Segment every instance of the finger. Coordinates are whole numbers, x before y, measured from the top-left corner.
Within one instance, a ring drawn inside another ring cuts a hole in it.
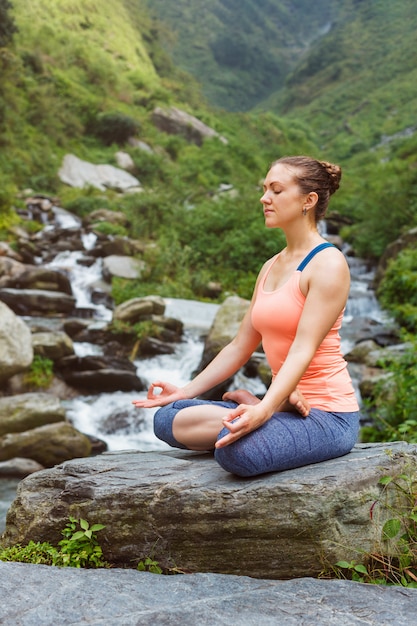
[[[226,435],[220,439],[215,443],[215,448],[221,448],[225,447],[230,444],[239,439],[242,435],[230,434]]]
[[[236,419],[240,417],[245,413],[246,409],[246,405],[240,405],[233,409],[227,413],[223,419],[223,422],[231,422]]]

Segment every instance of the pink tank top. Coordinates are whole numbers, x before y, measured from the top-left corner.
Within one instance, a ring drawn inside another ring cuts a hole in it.
[[[251,319],[253,327],[261,334],[263,347],[274,377],[283,364],[294,338],[305,301],[305,297],[299,287],[301,272],[298,268],[283,286],[272,292],[265,291],[264,287],[266,278],[277,256],[272,259],[257,289]],[[353,412],[359,410],[358,404],[346,363],[341,352],[339,331],[342,323],[343,311],[319,347],[298,386],[303,394],[313,407],[332,412]]]

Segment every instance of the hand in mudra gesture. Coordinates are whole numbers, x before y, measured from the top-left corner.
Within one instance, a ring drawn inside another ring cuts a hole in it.
[[[185,397],[180,387],[178,387],[170,383],[162,381],[154,381],[149,387],[146,399],[140,399],[132,401],[132,404],[139,408],[150,408],[164,406],[177,400],[184,399]]]

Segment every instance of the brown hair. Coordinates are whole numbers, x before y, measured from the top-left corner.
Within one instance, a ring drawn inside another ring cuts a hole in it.
[[[303,194],[314,192],[318,193],[318,200],[315,209],[315,216],[316,222],[325,217],[330,197],[339,187],[342,173],[341,166],[324,161],[319,161],[313,158],[306,156],[290,156],[280,158],[272,163],[271,167],[279,163],[285,164],[296,170],[294,173],[294,179]]]

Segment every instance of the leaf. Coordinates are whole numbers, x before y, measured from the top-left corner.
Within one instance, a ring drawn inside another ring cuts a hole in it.
[[[71,541],[75,541],[84,537],[85,535],[86,534],[82,531],[78,531],[74,533],[71,538]]]
[[[89,528],[89,524],[86,520],[82,519],[80,519],[80,525],[83,530],[87,530]]]
[[[348,569],[352,567],[352,564],[345,561],[338,561],[336,564],[337,567],[342,567],[340,568]]]
[[[368,570],[367,569],[364,565],[360,564],[354,566],[355,571],[356,571],[363,574],[368,574]]]
[[[385,538],[393,539],[399,532],[401,528],[401,521],[397,518],[393,518],[388,520],[387,520],[384,525],[382,531],[383,537],[385,534]]]
[[[93,532],[97,532],[105,528],[105,525],[101,524],[94,524],[91,528],[90,530]]]
[[[391,483],[393,479],[393,477],[389,476],[384,476],[379,479],[378,483],[381,484],[385,485]]]

